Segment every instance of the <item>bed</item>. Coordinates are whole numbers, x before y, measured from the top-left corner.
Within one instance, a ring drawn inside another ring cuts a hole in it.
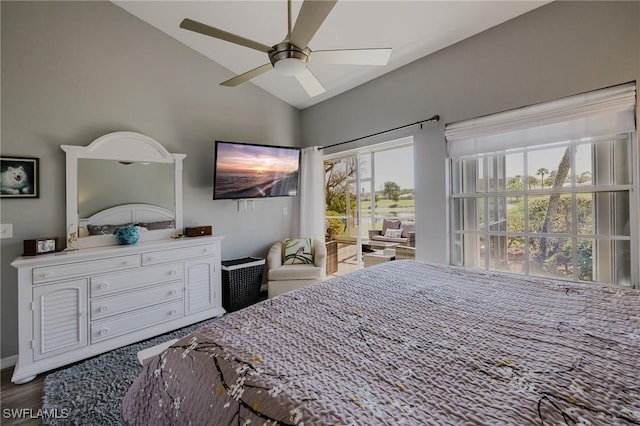
[[[150,359],[123,399],[122,416],[128,424],[294,425],[543,424],[640,424],[640,291],[622,287],[539,279],[405,260],[381,264],[276,297],[220,318],[171,345],[165,352]]]

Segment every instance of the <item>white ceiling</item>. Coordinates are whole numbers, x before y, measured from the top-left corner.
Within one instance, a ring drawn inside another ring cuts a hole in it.
[[[394,48],[387,66],[359,66],[310,63],[309,68],[327,91],[311,99],[293,77],[283,76],[272,70],[244,84],[254,84],[300,110],[339,94],[434,52],[545,4],[550,1],[455,1],[343,0],[338,2],[309,44],[311,50],[370,48]],[[283,41],[287,31],[287,4],[285,0],[261,1],[148,1],[113,1],[117,5],[206,56],[230,71],[227,79],[269,62],[268,56],[264,53],[179,28],[180,22],[186,17],[270,46]],[[294,22],[302,2],[295,0],[292,7]],[[239,90],[225,86],[223,90]]]

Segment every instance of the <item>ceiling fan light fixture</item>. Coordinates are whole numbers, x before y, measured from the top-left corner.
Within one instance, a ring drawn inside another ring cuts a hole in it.
[[[274,46],[272,50],[269,53],[270,60],[275,70],[281,74],[289,76],[295,76],[305,71],[308,58],[308,51],[299,48],[287,42],[283,42]]]
[[[278,61],[274,64],[274,68],[278,73],[289,76],[294,76],[299,74],[303,72],[306,68],[306,63],[300,59],[292,58],[285,58]]]

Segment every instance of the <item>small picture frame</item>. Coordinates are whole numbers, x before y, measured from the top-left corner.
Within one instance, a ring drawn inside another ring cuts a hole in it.
[[[39,158],[2,156],[0,159],[0,198],[39,198]]]
[[[42,237],[23,241],[24,256],[34,256],[43,254],[54,253],[58,250],[58,237]]]

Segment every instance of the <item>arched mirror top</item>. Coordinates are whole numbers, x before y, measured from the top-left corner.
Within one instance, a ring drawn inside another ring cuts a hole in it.
[[[64,145],[60,146],[66,153],[67,240],[67,248],[74,249],[112,245],[116,244],[114,233],[121,226],[132,225],[141,226],[141,241],[165,239],[180,232],[183,226],[182,213],[182,161],[186,155],[170,153],[157,141],[143,134],[132,132],[115,132],[101,136],[86,146]]]
[[[87,146],[82,146],[62,145],[62,149],[76,158],[86,158],[135,162],[139,161],[158,162],[175,162],[175,155],[185,158],[183,154],[171,154],[158,141],[140,133],[122,131],[106,134],[96,139]]]

